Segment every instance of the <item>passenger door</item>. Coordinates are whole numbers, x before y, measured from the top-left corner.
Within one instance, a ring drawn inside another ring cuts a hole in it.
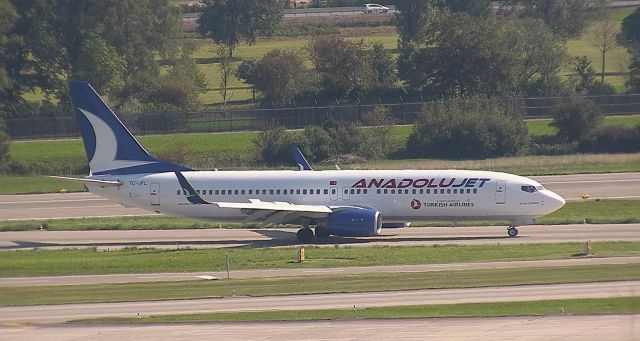
[[[158,183],[151,183],[150,186],[150,203],[152,206],[156,206],[160,205],[160,184]]]
[[[506,181],[504,180],[498,180],[496,183],[496,204],[505,204],[506,202]]]

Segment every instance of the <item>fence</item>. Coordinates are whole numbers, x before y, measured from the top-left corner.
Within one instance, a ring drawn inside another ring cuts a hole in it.
[[[382,105],[389,109],[398,124],[412,124],[423,107],[432,105],[432,102],[402,102],[390,104],[374,104],[338,105],[261,109],[226,110],[180,113],[162,113],[118,114],[122,121],[134,134],[157,134],[183,132],[218,132],[260,130],[268,123],[280,125],[290,129],[302,128],[308,125],[321,124],[328,119],[354,122],[360,120],[361,115],[372,110],[375,106]],[[12,139],[48,138],[59,137],[78,137],[79,133],[75,117],[40,117],[27,114],[13,114],[7,121],[7,131]],[[604,115],[619,115],[640,114],[640,94],[596,96],[588,97],[599,106]],[[549,117],[552,107],[566,98],[555,97],[551,98],[532,98],[500,100],[504,101],[514,101],[521,106],[525,117],[530,118],[540,118]]]

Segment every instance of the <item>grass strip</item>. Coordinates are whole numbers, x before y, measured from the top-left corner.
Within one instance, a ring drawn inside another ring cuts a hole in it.
[[[506,302],[423,305],[401,306],[352,309],[339,309],[241,312],[192,314],[146,316],[138,318],[128,318],[112,317],[85,319],[70,321],[76,323],[107,323],[130,324],[161,323],[233,322],[279,321],[333,320],[356,319],[399,319],[422,318],[449,318],[535,316],[541,316],[561,314],[575,315],[592,314],[631,314],[640,312],[640,297],[618,297],[610,298],[552,300]]]
[[[155,282],[142,283],[17,287],[0,287],[0,305],[26,305],[155,300],[206,298],[212,298],[228,296],[233,292],[235,296],[269,296],[278,295],[364,292],[406,290],[503,286],[533,284],[580,283],[603,281],[635,280],[640,279],[640,264],[627,264],[623,265],[606,265],[512,269],[476,270],[406,273],[379,273],[356,275],[337,275],[298,277],[237,279],[210,281]]]
[[[183,229],[241,228],[259,228],[259,225],[231,223],[223,223],[174,217],[158,216],[145,216],[143,217],[92,218],[66,219],[32,220],[6,221],[0,221],[0,231],[21,231],[36,230],[42,225],[51,231],[113,230],[150,230]],[[640,223],[640,200],[597,200],[592,201],[570,202],[561,209],[549,215],[536,219],[536,224],[572,224],[585,222],[595,224]],[[432,222],[428,223],[414,222],[413,226],[449,226],[451,222]],[[459,226],[496,225],[496,221],[490,222],[469,222],[455,225]]]
[[[190,249],[179,249],[175,250],[129,248],[106,252],[93,249],[27,250],[6,251],[1,253],[0,262],[0,276],[5,277],[118,274],[131,273],[191,272],[214,271],[224,271],[224,256],[228,254],[231,261],[231,273],[235,270],[305,268],[316,268],[421,264],[434,264],[522,260],[569,259],[582,252],[583,243],[563,243],[557,244],[448,245],[379,247],[305,247],[305,262],[295,262],[297,247],[277,248]],[[640,242],[594,242],[592,246],[593,254],[598,257],[629,256],[640,256]]]

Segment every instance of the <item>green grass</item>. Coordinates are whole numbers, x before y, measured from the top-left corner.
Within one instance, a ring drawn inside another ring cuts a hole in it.
[[[360,319],[411,319],[415,318],[480,317],[540,316],[563,314],[573,315],[594,314],[631,314],[640,312],[640,297],[617,297],[615,298],[597,298],[554,300],[478,303],[421,305],[401,306],[349,309],[305,310],[268,311],[163,315],[146,316],[137,318],[129,318],[111,317],[76,320],[71,322],[80,323],[110,323],[126,324],[224,322],[279,321],[329,320]]]
[[[526,123],[528,130],[530,136],[534,136],[553,135],[557,134],[557,129],[551,125],[552,119],[537,119],[535,120],[528,120]],[[640,124],[640,115],[632,115],[628,116],[606,116],[603,122],[603,125],[611,126],[616,125],[628,127],[634,127]]]
[[[197,220],[178,217],[159,216],[127,217],[63,219],[0,221],[0,231],[25,231],[38,229],[41,224],[45,225],[49,231],[113,230],[151,230],[184,229],[240,228],[265,228],[258,225]],[[569,202],[561,209],[549,215],[536,219],[536,224],[567,224],[588,222],[596,224],[619,223],[640,223],[640,200],[593,200],[591,201]],[[421,224],[421,222],[414,222],[414,226],[446,226],[449,224],[444,222]],[[464,225],[478,225],[479,222],[470,222]],[[496,222],[486,222],[482,225],[496,224]]]
[[[344,166],[343,169],[470,169],[499,171],[526,176],[596,173],[629,172],[636,172],[640,170],[640,153],[630,153],[628,154],[583,154],[548,156],[530,156],[505,157],[479,160],[468,160],[460,161],[429,159],[409,159],[397,160],[393,159],[373,160]]]
[[[599,224],[615,222],[616,223],[640,223],[640,200],[592,200],[594,201],[570,202],[563,208],[555,212],[535,220],[537,224],[562,224],[581,223],[586,222],[592,224]]]
[[[297,247],[271,248],[190,249],[167,250],[163,249],[145,249],[131,248],[107,251],[92,249],[30,250],[5,251],[0,258],[0,277],[84,275],[135,273],[223,271],[225,254],[229,254],[232,264],[232,270],[293,268],[324,268],[333,267],[452,263],[571,258],[582,250],[582,243],[561,243],[563,244],[483,245],[447,245],[392,247],[305,247],[306,262],[295,263]],[[598,257],[621,256],[636,256],[640,254],[640,242],[598,242],[593,244],[593,254]]]
[[[640,278],[640,264],[621,265],[556,267],[488,270],[472,270],[406,273],[393,273],[272,278],[232,279],[228,280],[132,283],[88,285],[40,286],[22,287],[0,287],[0,302],[5,305],[61,304],[68,303],[132,301],[171,299],[211,298],[229,296],[233,291],[236,296],[265,296],[298,294],[341,293],[402,290],[502,286],[533,284],[579,283],[603,281],[635,280]]]
[[[59,192],[61,188],[68,192],[77,192],[84,191],[84,186],[79,183],[68,181],[63,181],[43,176],[0,176],[0,194],[52,193]]]

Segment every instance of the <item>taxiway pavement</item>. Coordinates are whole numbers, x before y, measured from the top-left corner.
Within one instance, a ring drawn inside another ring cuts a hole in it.
[[[43,248],[53,249],[68,248],[96,247],[100,249],[110,249],[134,246],[139,247],[152,247],[172,249],[187,248],[215,248],[244,246],[253,247],[297,246],[295,235],[297,229],[275,228],[267,229],[213,229],[165,230],[120,230],[98,231],[30,231],[4,232],[0,233],[0,250]],[[507,237],[505,226],[457,227],[415,227],[400,229],[384,229],[379,236],[353,238],[333,236],[325,240],[320,240],[315,245],[381,246],[430,245],[447,243],[454,244],[503,244],[546,243],[598,241],[640,241],[640,224],[575,224],[571,225],[536,225],[519,227],[520,233],[517,238]]]
[[[319,309],[348,309],[357,311],[358,308],[410,305],[467,303],[482,302],[503,302],[587,298],[630,297],[640,295],[640,281],[607,282],[491,287],[452,289],[435,289],[400,291],[275,296],[255,297],[230,297],[206,299],[126,302],[52,305],[18,306],[0,307],[0,322],[61,322],[75,319],[110,316],[130,317],[171,314],[187,314],[213,312]]]

